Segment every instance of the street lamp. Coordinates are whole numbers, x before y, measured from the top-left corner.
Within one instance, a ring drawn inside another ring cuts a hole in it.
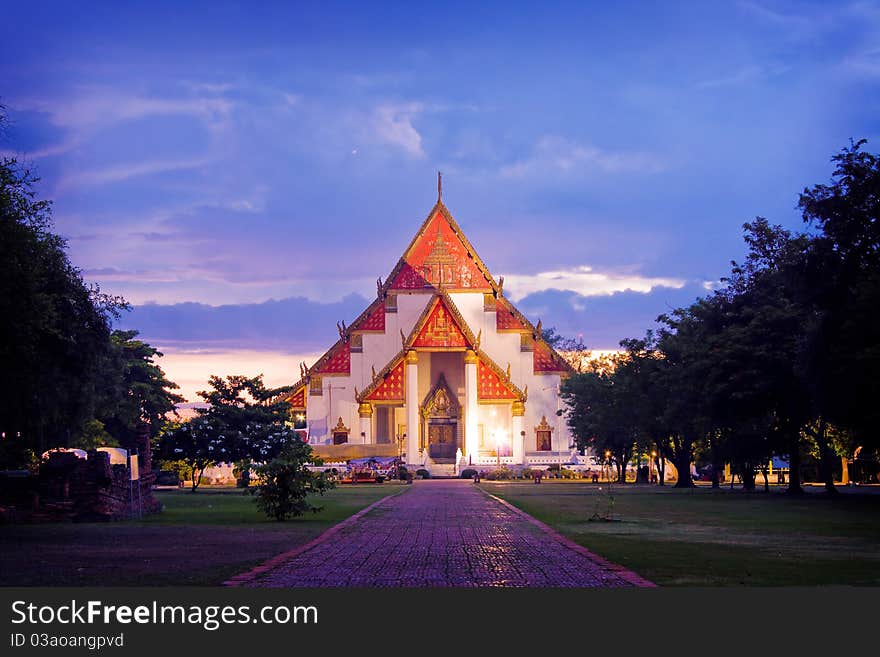
[[[496,446],[496,450],[497,464],[499,468],[501,464],[500,457],[500,453],[502,442],[504,437],[501,429],[495,429],[494,434]]]
[[[655,460],[657,455],[656,451],[652,451],[651,453],[651,457],[650,466],[651,464],[650,475],[651,483],[653,483],[654,479]]]
[[[610,477],[611,473],[610,469],[611,465],[611,459],[610,461],[611,454],[611,450],[606,450],[605,455],[606,479],[606,481],[610,481]]]

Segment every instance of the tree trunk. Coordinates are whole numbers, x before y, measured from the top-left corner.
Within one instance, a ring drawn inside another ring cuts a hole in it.
[[[200,482],[204,468],[197,468],[197,466],[192,466],[192,483],[191,492],[195,493],[197,489],[200,484]],[[195,474],[198,472],[198,475]]]
[[[678,478],[674,488],[694,488],[694,483],[690,471],[691,460],[689,453],[684,453],[682,454],[677,454],[675,460],[675,464],[678,471]]]
[[[800,495],[804,493],[801,483],[801,476],[800,469],[801,465],[800,450],[800,439],[797,434],[790,440],[789,471],[789,480],[787,493],[793,495]]]
[[[660,458],[657,463],[658,471],[658,486],[665,486],[665,458]]]
[[[755,474],[754,469],[749,463],[745,463],[742,467],[741,476],[743,484],[743,491],[753,491],[755,488]]]
[[[760,470],[764,480],[764,485],[765,493],[769,493],[769,483],[768,474],[766,466],[760,468]]]
[[[814,434],[819,449],[820,457],[820,469],[826,492],[833,495],[839,492],[835,486],[833,472],[834,460],[837,456],[829,446],[827,438],[827,426],[824,419],[820,419],[819,427],[818,431]]]
[[[712,468],[712,478],[711,487],[714,489],[720,489],[720,478],[719,476],[720,472],[723,468],[723,466],[719,467],[718,463],[713,461]]]

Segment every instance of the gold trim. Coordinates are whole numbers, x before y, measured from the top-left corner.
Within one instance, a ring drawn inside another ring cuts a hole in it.
[[[521,401],[517,400],[512,403],[511,408],[511,414],[516,417],[521,417],[525,415],[525,404]]]
[[[552,433],[554,431],[554,427],[553,427],[547,423],[546,415],[542,415],[542,419],[540,424],[534,428],[536,432],[541,431],[548,431]]]
[[[465,358],[464,360],[465,364],[476,364],[480,361],[478,357],[474,350],[468,349],[465,353]]]
[[[343,433],[350,434],[350,429],[345,426],[341,416],[338,419],[337,425],[331,430],[331,436],[335,436],[336,433]]]
[[[418,358],[418,354],[415,349],[411,349],[406,352],[405,360],[407,365],[413,364],[417,364],[419,359]]]
[[[358,409],[359,417],[364,418],[368,418],[372,417],[373,413],[373,408],[371,404],[367,402],[360,402]]]

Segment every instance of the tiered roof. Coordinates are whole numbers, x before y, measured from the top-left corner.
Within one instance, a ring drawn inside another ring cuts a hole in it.
[[[524,399],[525,395],[485,353],[479,350],[479,342],[449,297],[448,292],[469,291],[494,295],[496,302],[496,331],[528,334],[533,344],[533,373],[568,373],[574,370],[540,335],[540,331],[503,296],[502,288],[495,280],[442,201],[438,200],[384,283],[379,279],[377,297],[349,327],[340,325],[340,338],[306,373],[294,389],[294,394],[305,396],[305,385],[312,375],[350,375],[351,351],[350,337],[354,333],[385,333],[385,300],[389,293],[428,291],[434,293],[410,334],[403,341],[403,349],[376,375],[368,388],[357,395],[359,401],[399,401],[403,399],[403,358],[407,349],[434,351],[460,351],[473,348],[479,355],[478,379],[481,399]],[[291,401],[300,399],[292,394]]]

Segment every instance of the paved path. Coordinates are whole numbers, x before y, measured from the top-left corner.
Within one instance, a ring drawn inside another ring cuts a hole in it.
[[[459,480],[420,480],[402,494],[385,498],[365,513],[341,524],[306,547],[275,559],[249,573],[234,578],[229,584],[259,587],[609,587],[652,585],[635,574],[589,553],[526,514],[483,493],[469,481]]]

